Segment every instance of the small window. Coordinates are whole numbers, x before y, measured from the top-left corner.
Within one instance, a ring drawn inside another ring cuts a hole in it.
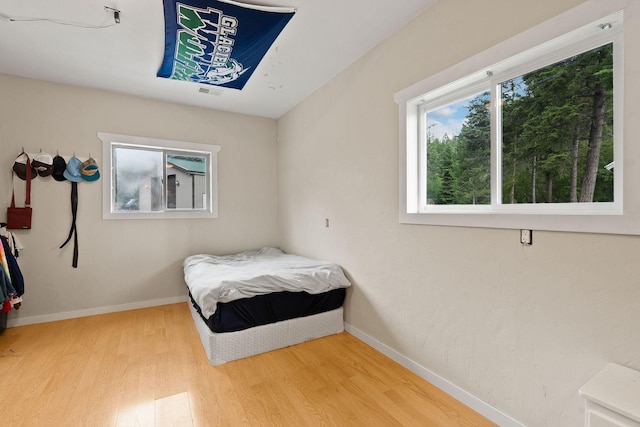
[[[220,146],[100,133],[99,137],[103,142],[103,151],[105,162],[105,169],[112,173],[103,180],[104,201],[103,218],[111,219],[188,218],[217,218],[217,154]]]

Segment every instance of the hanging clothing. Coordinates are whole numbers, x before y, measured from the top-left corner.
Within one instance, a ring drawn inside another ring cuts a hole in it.
[[[0,264],[4,273],[6,274],[6,276],[10,278],[10,272],[6,255],[4,245],[0,245]]]
[[[11,251],[10,244],[7,238],[3,236],[0,236],[0,240],[2,244],[4,251],[9,271],[9,275],[12,285],[16,292],[19,297],[24,294],[24,279],[16,259]]]
[[[0,269],[0,290],[2,294],[2,303],[12,300],[11,299],[18,294],[13,287],[9,277],[4,271],[3,269]]]
[[[10,251],[17,259],[19,256],[19,251],[24,248],[17,238],[15,233],[9,231],[6,227],[6,223],[0,223],[0,237],[6,237],[10,247]]]
[[[8,232],[4,224],[0,229],[0,312],[4,313],[14,309],[19,309],[22,301],[22,296],[24,293],[24,279],[17,262],[18,250],[23,248],[15,237],[14,233]]]

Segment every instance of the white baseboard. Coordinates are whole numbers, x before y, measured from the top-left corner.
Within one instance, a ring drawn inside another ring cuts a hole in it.
[[[419,376],[485,417],[502,427],[525,427],[524,425],[512,418],[496,409],[454,384],[426,368],[409,359],[401,354],[349,324],[345,322],[345,330],[356,337]]]
[[[101,307],[79,310],[43,315],[35,316],[12,318],[11,313],[7,322],[7,327],[12,327],[63,320],[69,319],[116,312],[132,310],[163,305],[185,302],[188,300],[188,296],[182,296],[137,302],[118,305]]]

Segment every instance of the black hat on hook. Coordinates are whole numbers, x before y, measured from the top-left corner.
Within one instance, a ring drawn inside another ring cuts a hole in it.
[[[53,159],[53,169],[52,174],[53,178],[57,181],[65,181],[64,173],[66,169],[66,162],[64,158],[60,155],[56,155]]]

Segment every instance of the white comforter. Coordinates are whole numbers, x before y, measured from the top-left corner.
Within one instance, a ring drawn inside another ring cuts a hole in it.
[[[221,256],[200,254],[187,257],[183,263],[185,280],[193,298],[201,309],[204,317],[209,318],[215,311],[218,302],[227,302],[243,298],[283,291],[305,291],[311,294],[317,294],[338,288],[345,288],[351,285],[338,264],[314,260],[295,255],[286,254],[278,249],[268,247],[233,255]]]

